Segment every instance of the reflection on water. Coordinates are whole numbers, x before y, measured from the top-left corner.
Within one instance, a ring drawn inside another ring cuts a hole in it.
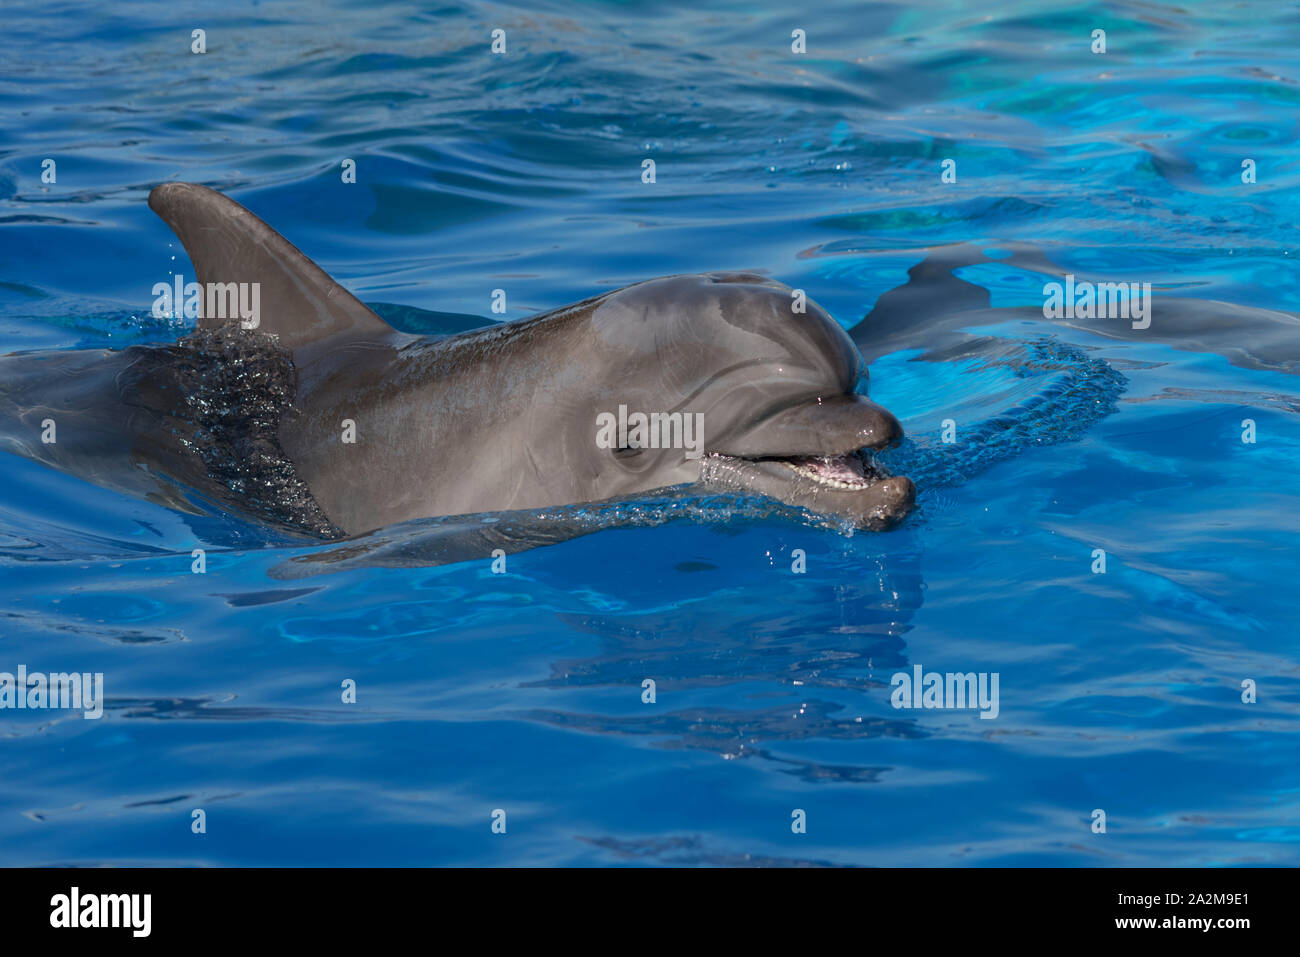
[[[895,533],[851,536],[770,502],[671,492],[617,505],[415,523],[332,545],[288,536],[172,488],[144,503],[0,454],[0,667],[104,672],[105,717],[27,712],[1,720],[0,863],[904,865],[1294,865],[1300,696],[1293,599],[1297,433],[1295,228],[1300,170],[1293,158],[1298,13],[1290,6],[1107,7],[1108,54],[1087,50],[1096,10],[1023,2],[996,11],[956,0],[924,6],[830,2],[798,11],[809,53],[791,55],[789,9],[729,1],[690,8],[549,4],[524,12],[467,2],[423,10],[328,3],[225,8],[121,2],[105,8],[29,5],[7,9],[0,97],[0,352],[120,348],[175,342],[183,330],[149,315],[151,285],[193,269],[144,201],[150,186],[175,177],[230,191],[400,329],[450,335],[480,323],[503,287],[511,320],[657,275],[752,269],[802,289],[852,332],[871,362],[871,395],[901,417],[909,438],[886,462],[918,483],[918,512]],[[1065,276],[1153,284],[1151,334],[1042,321],[1042,285]],[[912,666],[1001,673],[1000,717],[891,709],[889,677]],[[215,826],[201,841],[189,833],[189,810],[203,802]],[[486,40],[497,24],[509,31],[510,55],[492,58]],[[499,576],[481,556],[523,538]],[[194,23],[208,26],[209,54],[187,54]],[[509,837],[491,835],[487,814],[509,808]],[[1112,831],[1092,835],[1088,812],[1106,807]],[[790,833],[791,809],[808,810],[808,834]],[[39,181],[43,158],[58,158],[58,182]],[[357,160],[357,183],[340,183],[341,159]],[[1240,181],[1245,156],[1258,163],[1258,182]],[[641,182],[642,160],[657,161],[657,183]]]

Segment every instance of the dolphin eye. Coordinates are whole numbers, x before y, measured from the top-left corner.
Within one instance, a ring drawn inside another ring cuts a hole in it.
[[[642,450],[637,446],[630,445],[617,448],[612,450],[614,457],[621,460],[633,458],[639,455]]]

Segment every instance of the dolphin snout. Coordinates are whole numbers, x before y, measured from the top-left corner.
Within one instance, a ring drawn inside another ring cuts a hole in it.
[[[807,400],[761,418],[746,428],[711,445],[710,451],[745,457],[780,456],[828,456],[841,455],[864,448],[879,450],[898,444],[903,434],[902,426],[892,413],[862,395],[850,394]]]
[[[861,515],[856,523],[860,527],[872,530],[883,530],[897,524],[910,513],[915,503],[915,486],[911,480],[903,476],[893,476],[876,483],[871,490],[871,507]]]
[[[874,403],[869,403],[871,413],[863,447],[880,450],[897,446],[903,438],[903,429],[898,419],[885,408]]]

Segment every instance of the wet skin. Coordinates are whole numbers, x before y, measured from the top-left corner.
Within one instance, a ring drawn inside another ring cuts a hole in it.
[[[149,205],[178,233],[202,283],[260,283],[261,309],[257,328],[247,332],[236,320],[200,320],[207,355],[225,350],[254,372],[246,381],[289,387],[291,401],[268,430],[227,444],[233,456],[252,447],[290,477],[295,499],[305,498],[334,534],[356,535],[411,519],[530,509],[631,498],[653,490],[697,482],[718,490],[766,495],[866,529],[885,529],[905,516],[913,505],[913,485],[874,466],[870,453],[898,442],[902,432],[896,418],[858,392],[865,364],[850,337],[813,301],[797,312],[790,288],[757,275],[737,273],[679,276],[643,282],[530,318],[450,336],[410,336],[393,330],[251,212],[216,192],[190,184],[167,184],[152,191]],[[7,447],[104,484],[144,495],[139,466],[161,480],[157,493],[172,479],[238,509],[243,489],[273,486],[257,471],[193,456],[194,415],[174,407],[191,382],[174,373],[185,356],[181,347],[79,354],[79,385],[40,377],[28,356],[17,380],[24,384],[2,396]],[[700,415],[704,455],[687,448],[603,447],[597,440],[597,418],[622,406],[635,411]],[[35,411],[53,398],[62,411],[64,435],[95,434],[94,452],[66,446],[57,453],[15,436],[14,421],[29,425]],[[288,375],[261,375],[257,349],[284,360]],[[243,378],[206,405],[224,407],[240,400]],[[130,467],[113,467],[115,453]]]

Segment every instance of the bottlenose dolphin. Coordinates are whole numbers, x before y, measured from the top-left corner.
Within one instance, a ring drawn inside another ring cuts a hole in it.
[[[1047,319],[1041,306],[992,307],[990,291],[955,275],[960,270],[975,266],[996,266],[1059,281],[1068,271],[1050,260],[1041,249],[1023,242],[999,241],[997,259],[986,254],[989,244],[953,243],[930,248],[923,260],[908,269],[909,281],[880,295],[870,312],[849,332],[868,362],[891,352],[924,344],[928,352],[921,358],[944,361],[963,355],[979,355],[997,347],[994,337],[972,335],[961,330],[1012,322],[1059,325],[1109,339],[1161,343],[1183,351],[1219,354],[1238,367],[1300,374],[1300,317],[1291,312],[1164,294],[1155,300],[1155,318],[1145,329],[1112,319]],[[1094,282],[1108,277],[1086,276]]]
[[[153,189],[148,204],[180,237],[202,286],[257,283],[261,303],[255,320],[201,315],[196,331],[172,345],[14,355],[0,361],[0,446],[101,484],[184,508],[190,492],[291,531],[338,539],[418,518],[527,510],[622,499],[693,482],[726,492],[757,493],[866,529],[886,529],[907,514],[915,499],[912,482],[876,466],[872,454],[901,440],[899,421],[865,396],[865,364],[848,334],[810,299],[799,312],[792,289],[757,274],[733,273],[676,276],[639,283],[536,316],[449,336],[419,336],[397,332],[250,211],[210,188],[171,182]],[[661,433],[619,429],[617,443],[599,442],[599,422],[636,413],[657,415]],[[680,440],[683,423],[701,425],[693,448]],[[553,523],[533,542],[559,540],[569,532]],[[41,439],[52,422],[56,440]]]

